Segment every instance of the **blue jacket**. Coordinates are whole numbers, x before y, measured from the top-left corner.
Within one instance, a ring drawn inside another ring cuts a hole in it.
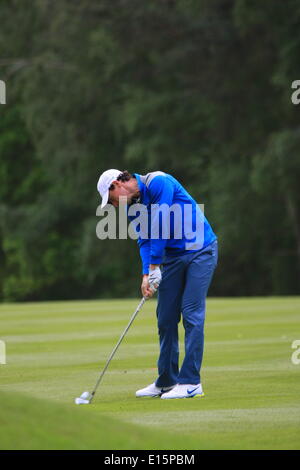
[[[216,240],[217,238],[202,211],[195,201],[178,181],[168,173],[159,174],[152,179],[149,185],[144,184],[141,180],[141,175],[134,173],[134,175],[137,180],[141,195],[139,203],[147,207],[148,217],[148,234],[136,228],[139,236],[138,241],[143,268],[143,274],[149,274],[149,264],[161,264],[165,253],[167,256],[176,256],[200,250]],[[137,216],[128,216],[131,221],[135,220]],[[171,205],[173,207],[170,212]]]

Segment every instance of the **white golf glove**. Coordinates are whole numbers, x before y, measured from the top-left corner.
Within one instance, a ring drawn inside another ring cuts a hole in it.
[[[157,266],[156,268],[152,269],[149,270],[149,279],[148,279],[150,286],[152,290],[156,291],[161,281],[162,277],[161,271],[159,267]]]

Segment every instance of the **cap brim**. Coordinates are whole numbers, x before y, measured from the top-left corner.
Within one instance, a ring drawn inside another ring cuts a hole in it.
[[[101,204],[101,208],[105,207],[107,205],[109,196],[109,190],[107,190],[107,192],[103,195]]]

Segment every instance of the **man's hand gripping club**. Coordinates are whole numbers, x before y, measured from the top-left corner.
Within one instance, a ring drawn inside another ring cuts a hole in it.
[[[158,288],[162,277],[160,267],[159,265],[152,265],[151,263],[149,271],[149,275],[143,275],[143,278],[141,287],[142,295],[146,298],[151,298],[154,294]]]

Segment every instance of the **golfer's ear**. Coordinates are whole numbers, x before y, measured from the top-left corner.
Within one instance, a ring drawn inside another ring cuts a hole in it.
[[[114,190],[117,185],[116,183],[120,183],[116,180],[112,182],[109,188],[109,190]]]

